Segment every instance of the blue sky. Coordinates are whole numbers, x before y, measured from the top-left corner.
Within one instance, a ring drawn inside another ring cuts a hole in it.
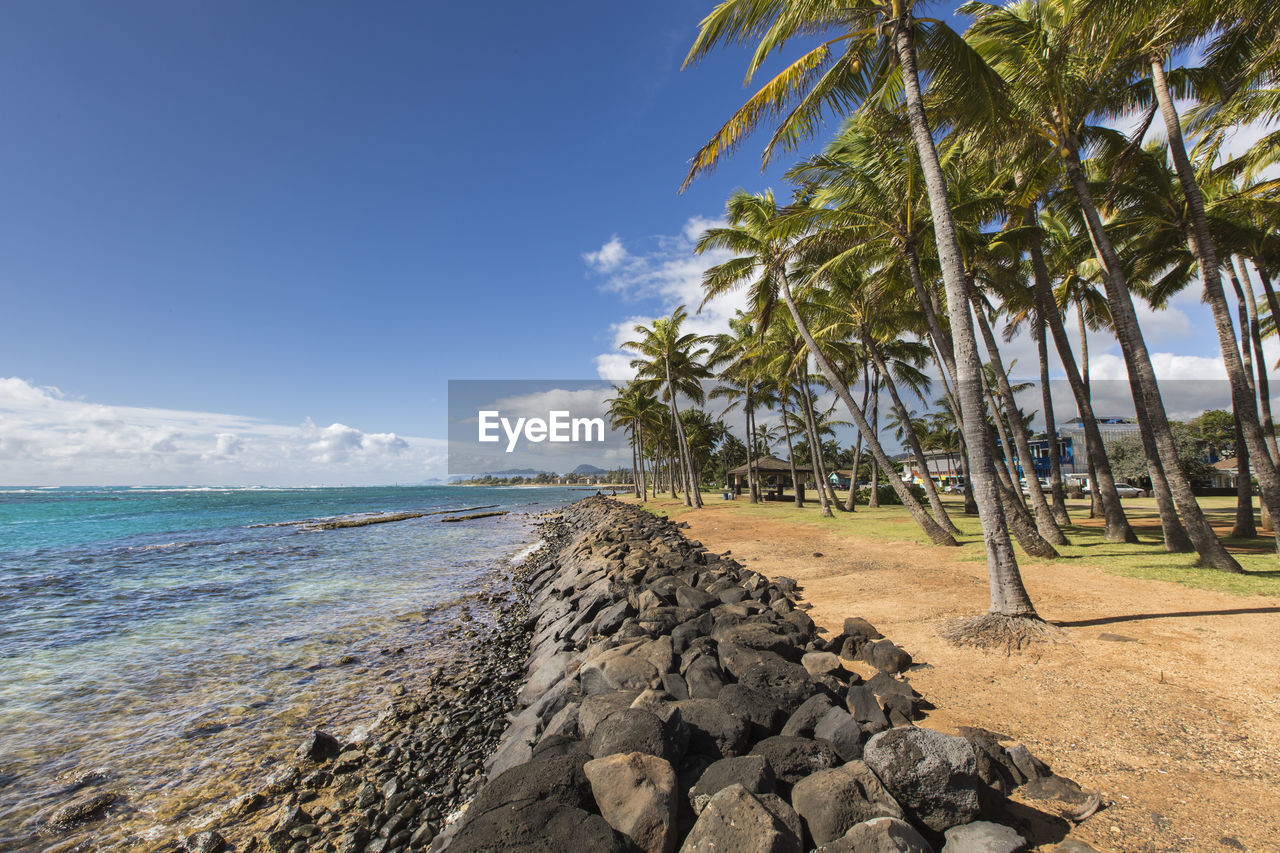
[[[0,278],[5,310],[0,346],[1,408],[12,429],[0,437],[0,484],[70,482],[332,482],[336,463],[373,482],[416,480],[439,468],[447,378],[590,378],[607,368],[625,327],[684,300],[701,267],[688,254],[688,238],[717,215],[732,188],[777,185],[781,167],[761,176],[758,139],[683,195],[677,193],[689,157],[743,99],[744,53],[724,50],[688,72],[678,68],[708,2],[447,4],[419,2],[58,2],[8,3],[0,39]],[[1154,348],[1213,358],[1213,342],[1190,313],[1151,341]],[[299,449],[277,465],[247,451],[268,434]]]

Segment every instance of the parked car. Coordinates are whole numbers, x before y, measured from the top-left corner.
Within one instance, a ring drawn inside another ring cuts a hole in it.
[[[1021,489],[1024,496],[1030,496],[1030,488],[1026,478],[1021,478]],[[1044,479],[1040,479],[1039,482],[1042,493],[1047,493],[1051,492],[1051,487],[1048,481]]]
[[[1115,486],[1118,496],[1122,498],[1131,497],[1140,497],[1146,494],[1144,490],[1127,483],[1117,482]],[[1083,489],[1084,494],[1091,494],[1092,487],[1092,483],[1086,483]]]

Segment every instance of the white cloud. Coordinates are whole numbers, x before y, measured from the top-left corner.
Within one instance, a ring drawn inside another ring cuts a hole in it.
[[[619,237],[615,235],[596,252],[584,253],[582,257],[589,267],[598,272],[607,273],[614,271],[626,262],[629,256]]]
[[[728,330],[728,321],[736,311],[746,307],[745,288],[712,300],[698,310],[703,300],[702,277],[706,270],[730,259],[734,255],[726,250],[713,250],[701,255],[693,253],[696,241],[706,229],[725,225],[723,221],[696,216],[687,220],[678,234],[656,236],[651,251],[637,255],[627,252],[616,235],[597,251],[583,254],[584,261],[593,272],[609,275],[601,286],[606,290],[618,293],[629,303],[642,302],[652,306],[651,313],[637,314],[609,327],[613,350],[596,356],[594,360],[599,377],[612,380],[626,380],[635,374],[629,363],[634,356],[622,346],[634,337],[633,327],[671,313],[678,305],[685,305],[690,315],[684,330],[697,334],[715,334]]]
[[[323,483],[371,484],[419,480],[444,474],[446,443],[437,439],[402,437],[392,433],[366,433],[338,422],[322,428],[309,421],[293,427],[238,415],[96,404],[69,398],[59,390],[12,377],[0,379],[0,485],[59,485],[124,484],[309,485]]]

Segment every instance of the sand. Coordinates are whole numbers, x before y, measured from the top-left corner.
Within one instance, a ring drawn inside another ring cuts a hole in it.
[[[1060,773],[1104,794],[1105,807],[1069,833],[1103,851],[1278,851],[1280,841],[1280,600],[1191,589],[1172,583],[1114,576],[1078,560],[1024,568],[1024,580],[1041,614],[1061,627],[1062,642],[1011,655],[954,647],[939,638],[939,629],[951,619],[984,613],[989,603],[984,562],[955,560],[956,551],[908,542],[863,540],[805,525],[756,517],[709,503],[707,508],[678,516],[690,524],[688,535],[762,573],[799,580],[815,621],[837,635],[846,616],[863,616],[915,657],[910,683],[935,707],[920,724],[950,732],[963,725],[985,727],[1021,742]],[[1048,819],[1035,850],[1052,850],[1069,824]],[[1050,803],[1027,803],[1052,813]]]

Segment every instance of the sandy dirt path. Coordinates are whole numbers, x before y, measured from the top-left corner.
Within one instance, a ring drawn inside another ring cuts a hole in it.
[[[813,525],[761,519],[708,503],[708,508],[678,516],[689,524],[688,535],[762,573],[799,580],[815,621],[837,635],[846,616],[862,615],[915,657],[910,683],[935,707],[921,724],[951,732],[960,725],[981,726],[1022,742],[1058,772],[1102,793],[1108,806],[1069,833],[1103,851],[1280,851],[1280,600],[1190,589],[1173,583],[1118,577],[1077,560],[1024,569],[1025,582],[1042,615],[1062,627],[1063,642],[1012,655],[949,646],[937,634],[947,620],[984,613],[988,605],[985,563],[955,560],[955,551],[908,542],[862,540]]]

